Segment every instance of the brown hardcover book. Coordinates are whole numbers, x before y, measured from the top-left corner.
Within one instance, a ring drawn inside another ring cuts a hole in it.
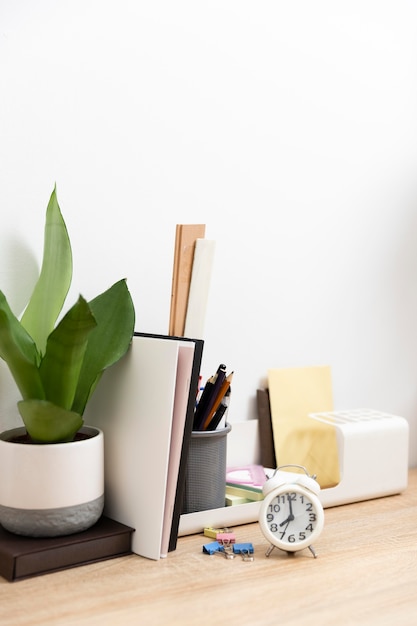
[[[257,403],[259,430],[260,450],[261,455],[260,464],[267,468],[275,469],[277,467],[274,444],[271,416],[269,393],[269,389],[257,389]]]
[[[94,526],[83,532],[61,537],[45,538],[33,538],[16,535],[7,531],[0,526],[0,575],[9,581],[14,581],[83,565],[125,555],[131,553],[131,535],[134,529],[103,516]]]

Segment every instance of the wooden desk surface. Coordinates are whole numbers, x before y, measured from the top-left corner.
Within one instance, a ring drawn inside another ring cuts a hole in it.
[[[89,625],[94,626],[213,625],[295,625],[310,626],[372,624],[398,626],[417,624],[417,469],[411,471],[407,490],[400,495],[325,510],[325,529],[315,545],[317,560],[307,550],[292,556],[275,549],[269,558],[264,555],[267,545],[256,523],[234,528],[238,541],[254,543],[255,557],[254,562],[244,562],[239,556],[232,560],[202,554],[202,545],[210,541],[201,534],[180,538],[176,550],[163,560],[152,561],[133,555],[13,583],[0,579],[0,625],[7,626]]]

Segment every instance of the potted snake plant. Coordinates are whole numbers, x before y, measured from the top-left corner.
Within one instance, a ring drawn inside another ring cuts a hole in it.
[[[17,406],[24,425],[0,433],[0,524],[10,532],[37,537],[64,535],[84,530],[98,521],[104,507],[104,458],[103,433],[98,429],[84,425],[83,414],[104,370],[122,358],[129,348],[134,330],[135,316],[134,306],[125,279],[120,280],[88,303],[81,295],[66,313],[62,312],[72,280],[72,250],[65,222],[59,206],[55,186],[46,209],[43,258],[39,277],[28,303],[20,319],[13,313],[4,294],[0,290],[0,356],[6,363],[21,395]]]

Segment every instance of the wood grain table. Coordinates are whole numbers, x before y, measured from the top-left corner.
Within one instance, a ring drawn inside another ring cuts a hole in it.
[[[254,562],[245,562],[239,555],[231,561],[217,555],[210,556],[202,552],[202,546],[211,540],[200,534],[179,538],[176,550],[159,562],[132,555],[12,583],[0,578],[0,625],[8,626],[86,625],[90,626],[171,625],[268,625],[333,626],[370,624],[400,626],[417,624],[417,469],[412,469],[406,492],[399,495],[325,509],[325,528],[315,546],[317,559],[307,549],[292,556],[275,549],[268,558],[264,555],[268,546],[256,522],[233,528],[238,542],[253,542]]]

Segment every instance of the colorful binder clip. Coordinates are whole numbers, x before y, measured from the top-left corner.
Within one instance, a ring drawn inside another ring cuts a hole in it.
[[[218,535],[224,533],[229,533],[230,529],[229,528],[225,528],[219,529],[211,527],[205,527],[204,530],[204,535],[211,538],[216,539],[217,539]]]
[[[215,555],[216,554],[222,556],[227,559],[231,559],[236,558],[231,545],[225,545],[216,541],[208,544],[203,545],[203,553],[211,555]]]
[[[222,532],[224,532],[225,529],[223,529],[223,530],[210,527],[206,527],[205,529],[204,527],[204,535],[211,538],[216,539],[218,534]]]
[[[234,544],[236,540],[235,534],[230,532],[221,532],[216,535],[216,540],[220,543],[226,545]]]
[[[203,545],[203,553],[205,553],[211,555],[221,550],[222,546],[216,541]]]
[[[245,561],[253,561],[254,559],[253,555],[254,551],[253,544],[251,543],[239,543],[233,545],[233,551],[235,554],[239,554],[242,556],[242,560]]]

